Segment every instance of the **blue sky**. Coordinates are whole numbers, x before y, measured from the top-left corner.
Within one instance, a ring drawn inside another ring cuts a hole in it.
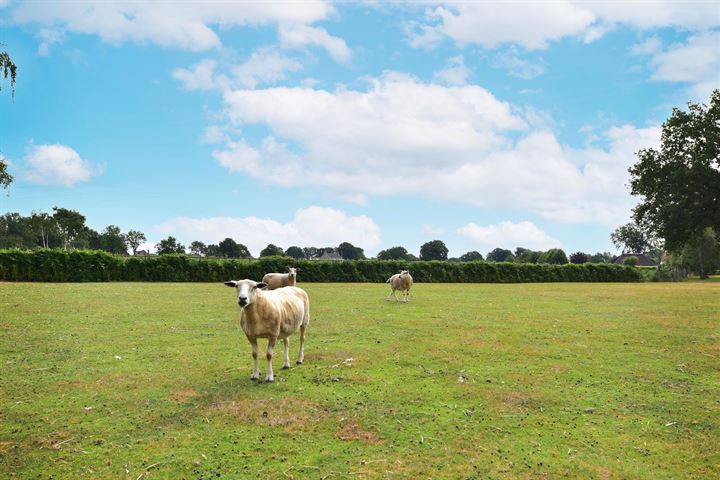
[[[454,257],[473,249],[485,254],[494,247],[564,248],[568,252],[613,250],[608,233],[627,220],[636,201],[627,193],[628,169],[638,149],[659,145],[660,126],[673,107],[689,101],[707,101],[711,90],[720,86],[720,8],[717,2],[395,2],[182,2],[0,2],[0,41],[20,67],[14,100],[4,84],[0,97],[0,150],[16,179],[8,196],[0,198],[0,212],[49,210],[56,205],[81,211],[96,230],[111,224],[144,231],[151,244],[171,234],[187,244],[196,239],[215,243],[229,235],[257,254],[265,244],[331,246],[350,240],[370,254],[399,244],[416,253],[424,241],[444,239]]]

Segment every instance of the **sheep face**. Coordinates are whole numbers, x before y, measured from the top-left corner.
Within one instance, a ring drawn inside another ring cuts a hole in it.
[[[405,270],[404,270],[400,272],[400,276],[404,276],[409,275],[409,271]]]
[[[294,279],[296,276],[296,268],[288,268],[288,276],[290,279]]]
[[[268,285],[261,282],[257,282],[246,279],[244,280],[232,281],[225,282],[225,285],[231,287],[235,287],[237,291],[237,301],[239,306],[243,309],[255,302],[257,294],[257,290],[264,288]]]

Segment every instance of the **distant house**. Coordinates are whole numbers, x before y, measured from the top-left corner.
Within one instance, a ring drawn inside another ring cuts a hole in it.
[[[318,256],[318,260],[342,260],[342,258],[337,252],[333,252],[329,253],[326,251],[319,258]]]
[[[138,250],[137,252],[136,250],[135,256],[150,256],[153,255],[149,252],[145,250]]]
[[[626,254],[623,254],[613,259],[612,263],[617,264],[623,264],[626,259],[630,257],[636,257],[638,260],[638,266],[649,266],[656,267],[657,263],[653,261],[650,257],[644,254],[640,253],[630,253]]]

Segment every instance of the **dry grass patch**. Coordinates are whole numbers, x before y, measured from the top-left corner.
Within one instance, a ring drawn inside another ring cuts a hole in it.
[[[340,440],[347,441],[357,440],[367,444],[374,445],[382,443],[382,441],[374,432],[363,429],[356,421],[347,421],[338,431],[336,435]]]
[[[283,399],[246,399],[220,400],[211,404],[209,408],[209,412],[232,417],[245,423],[264,426],[280,426],[290,433],[307,430],[309,426],[317,423],[320,417],[318,405],[303,399],[293,398]]]
[[[170,400],[177,403],[184,403],[191,399],[198,397],[200,393],[193,389],[181,389],[170,394]]]

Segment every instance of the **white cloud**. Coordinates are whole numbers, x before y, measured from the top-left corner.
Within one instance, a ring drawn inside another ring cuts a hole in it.
[[[586,42],[591,42],[601,37],[616,25],[621,24],[642,30],[668,27],[699,31],[720,25],[720,19],[716,2],[708,1],[653,0],[626,2],[618,2],[578,0],[561,0],[549,2],[476,2],[456,1],[432,2],[435,6],[427,9],[425,23],[413,23],[408,33],[408,42],[415,47],[433,47],[443,38],[449,38],[461,46],[472,44],[494,49],[504,44],[516,44],[528,50],[544,49],[552,42],[567,37],[577,37]]]
[[[640,148],[658,146],[660,134],[659,127],[638,128],[631,126],[612,128],[599,137],[608,146],[576,149],[561,145],[537,112],[519,109],[499,100],[483,88],[473,85],[453,87],[422,83],[405,75],[388,73],[372,80],[367,90],[340,88],[334,92],[300,87],[227,91],[223,97],[230,126],[260,125],[272,132],[256,146],[245,139],[234,140],[213,152],[217,160],[229,170],[243,172],[270,184],[321,188],[342,198],[362,195],[381,197],[414,195],[460,202],[484,208],[517,208],[526,209],[556,221],[613,225],[625,219],[634,202],[627,191],[628,167],[635,162],[635,152]]]
[[[303,66],[299,60],[282,55],[270,47],[262,47],[252,53],[248,59],[242,63],[231,66],[227,75],[218,72],[219,66],[217,61],[212,59],[205,59],[187,69],[183,68],[177,68],[172,72],[172,76],[181,83],[183,88],[187,90],[221,90],[231,88],[254,88],[260,84],[274,84],[286,78],[286,73],[302,70]]]
[[[220,79],[216,78],[215,71],[217,63],[214,59],[206,59],[196,64],[189,69],[177,68],[172,72],[172,77],[182,83],[183,88],[187,90],[212,90],[217,88],[221,88],[222,83]]]
[[[436,40],[440,37],[449,37],[461,46],[472,44],[480,45],[486,48],[495,48],[507,43],[516,43],[529,50],[546,48],[549,42],[566,36],[579,34],[594,22],[596,16],[589,10],[564,1],[552,2],[442,2],[441,6],[434,8],[429,15],[432,20],[409,39],[412,45],[423,45]]]
[[[653,54],[657,52],[661,49],[662,45],[660,38],[656,35],[655,35],[648,38],[642,42],[634,45],[630,49],[630,53],[634,55],[648,55]]]
[[[70,186],[90,180],[92,176],[100,174],[102,169],[93,166],[90,162],[81,158],[75,150],[65,145],[55,144],[51,145],[38,145],[32,147],[24,159],[28,169],[25,173],[26,179],[32,183],[44,185],[57,185]]]
[[[672,45],[665,49],[654,53],[651,58],[650,65],[653,70],[652,80],[685,83],[689,85],[691,94],[695,99],[707,100],[712,90],[720,87],[720,31],[711,31],[690,36],[686,42]]]
[[[64,37],[64,33],[60,30],[43,28],[39,30],[36,36],[41,42],[38,48],[38,54],[41,56],[49,56],[51,46],[61,41]]]
[[[232,238],[248,247],[255,256],[270,243],[286,248],[293,245],[306,246],[336,246],[345,240],[366,250],[373,248],[380,244],[380,229],[372,219],[364,215],[352,216],[335,209],[313,206],[298,209],[290,222],[284,223],[268,218],[248,217],[176,218],[157,225],[154,229],[158,234],[171,235],[188,244],[195,239],[208,243],[216,243],[227,237]],[[238,207],[242,207],[242,203],[238,201]]]
[[[471,74],[471,70],[465,65],[463,56],[456,56],[449,59],[447,67],[444,69],[434,73],[434,80],[447,85],[465,85],[470,74]]]
[[[247,61],[232,68],[232,70],[236,84],[248,88],[254,88],[259,84],[272,84],[285,79],[287,72],[293,72],[302,70],[303,66],[298,60],[282,55],[272,48],[265,47],[255,51]]]
[[[500,68],[505,70],[511,75],[525,80],[529,80],[543,74],[545,70],[543,63],[535,63],[520,57],[518,50],[513,46],[506,51],[497,54],[494,59],[493,64],[494,68]]]
[[[329,2],[318,0],[299,2],[233,2],[218,0],[171,2],[140,2],[129,0],[106,1],[100,0],[75,1],[71,0],[56,0],[52,2],[21,2],[11,7],[10,18],[16,24],[37,24],[50,28],[60,28],[73,33],[98,35],[105,42],[117,44],[125,42],[150,43],[193,51],[203,51],[221,46],[220,39],[212,27],[228,28],[236,26],[272,24],[284,25],[288,24],[299,25],[307,24],[327,18],[334,9]]]
[[[348,62],[352,56],[352,52],[343,39],[330,35],[325,29],[318,27],[313,27],[306,25],[281,25],[279,29],[280,39],[282,45],[288,48],[302,48],[308,46],[317,46],[325,49],[333,59],[339,62],[344,63]]]
[[[510,221],[503,221],[497,224],[485,226],[480,226],[474,223],[470,223],[458,229],[457,233],[473,240],[481,247],[488,249],[497,248],[513,249],[519,246],[536,250],[545,250],[562,246],[560,242],[549,235],[531,222],[525,221],[514,223]]]

